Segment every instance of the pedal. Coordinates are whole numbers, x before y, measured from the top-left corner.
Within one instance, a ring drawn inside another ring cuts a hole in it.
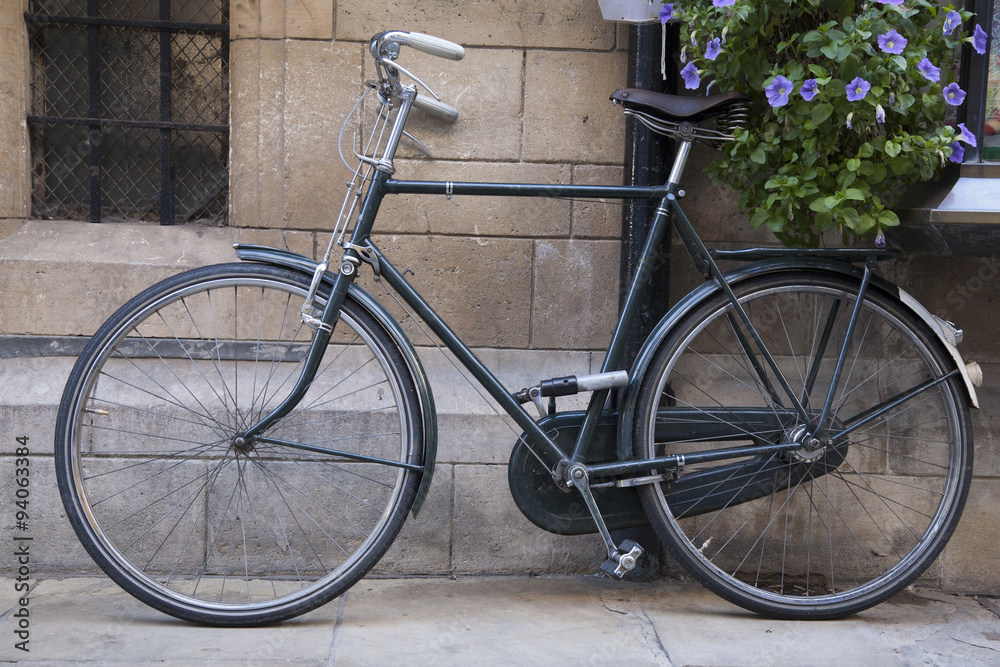
[[[619,580],[623,579],[626,574],[634,569],[644,550],[639,544],[631,540],[623,540],[613,555],[602,564],[599,571],[609,577]]]

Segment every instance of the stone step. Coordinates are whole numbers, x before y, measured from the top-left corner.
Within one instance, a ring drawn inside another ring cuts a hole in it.
[[[121,304],[156,281],[197,266],[235,260],[233,240],[284,245],[306,255],[312,252],[311,235],[293,237],[281,232],[242,232],[238,229],[28,220],[0,239],[0,275],[5,280],[0,296],[0,463],[12,466],[16,439],[26,437],[31,451],[31,525],[37,548],[33,553],[33,574],[97,571],[81,546],[66,518],[56,484],[52,457],[55,422],[63,387],[86,340]],[[385,573],[504,572],[592,572],[602,558],[600,540],[594,536],[558,537],[537,529],[518,512],[507,488],[507,460],[520,431],[499,417],[484,391],[467,383],[448,356],[425,339],[415,341],[431,382],[439,418],[438,465],[429,496],[418,518],[408,522],[394,547],[377,569]],[[509,389],[516,390],[553,377],[597,372],[598,355],[589,352],[477,349],[476,353]],[[560,409],[583,408],[587,394],[560,400]],[[10,572],[15,565],[9,559],[0,559],[0,570]],[[8,523],[0,531],[10,539],[16,529]]]
[[[585,573],[593,571],[602,557],[600,540],[595,536],[560,537],[544,532],[524,518],[514,504],[507,486],[507,459],[518,436],[475,391],[436,348],[418,348],[432,383],[438,412],[440,432],[437,466],[430,493],[418,517],[408,521],[396,543],[376,571],[387,574],[438,574],[452,572],[499,572]],[[5,338],[0,342],[0,398],[0,463],[12,470],[16,439],[26,437],[31,451],[31,534],[34,538],[33,571],[37,576],[70,573],[94,573],[98,570],[79,543],[69,523],[58,492],[52,458],[55,422],[62,390],[76,360],[71,354],[82,345],[83,338]],[[545,377],[588,372],[592,354],[489,350],[476,351],[486,365],[500,370],[501,378],[509,388],[520,388]],[[0,558],[0,572],[11,573],[17,564]],[[0,527],[0,533],[11,539],[16,533],[13,523]],[[574,403],[565,402],[566,407],[580,407],[581,396]]]
[[[236,260],[232,246],[234,234],[229,228],[116,223],[94,224],[84,222],[32,220],[23,223],[12,233],[0,239],[0,274],[5,282],[0,294],[0,334],[67,336],[90,335],[122,304],[144,288],[175,273],[198,266]]]

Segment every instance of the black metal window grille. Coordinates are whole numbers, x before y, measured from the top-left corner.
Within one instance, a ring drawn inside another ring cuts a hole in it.
[[[228,206],[229,100],[229,0],[31,0],[26,15],[32,58],[31,105],[28,118],[32,150],[32,217],[86,219],[94,222],[116,220],[158,220],[162,225],[203,220],[225,225]]]

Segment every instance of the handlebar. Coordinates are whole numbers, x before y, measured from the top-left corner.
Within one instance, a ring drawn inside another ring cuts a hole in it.
[[[451,106],[445,103],[423,95],[418,93],[413,102],[413,106],[426,113],[448,122],[453,122],[457,120],[459,116],[458,110]]]
[[[388,31],[372,36],[369,49],[381,71],[380,80],[387,85],[387,90],[397,95],[400,93],[399,74],[404,74],[425,89],[435,99],[422,95],[416,95],[412,104],[423,111],[448,122],[457,120],[459,113],[455,108],[442,102],[434,91],[410,71],[395,62],[400,52],[400,46],[405,45],[434,56],[456,61],[463,59],[466,52],[463,47],[447,40],[421,33],[398,31]]]
[[[455,61],[463,60],[465,54],[465,50],[462,46],[440,38],[420,33],[411,33],[408,33],[408,39],[405,43],[415,49],[435,56]]]

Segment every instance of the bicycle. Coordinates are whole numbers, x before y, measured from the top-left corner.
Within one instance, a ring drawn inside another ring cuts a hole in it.
[[[64,390],[56,428],[55,460],[62,499],[78,537],[101,568],[128,592],[157,609],[190,621],[220,625],[268,624],[302,614],[340,595],[367,573],[388,550],[409,512],[417,513],[433,477],[437,435],[433,394],[413,343],[385,306],[354,282],[364,264],[410,308],[523,431],[510,454],[511,492],[525,516],[552,533],[599,533],[608,551],[600,571],[619,579],[633,569],[644,549],[630,540],[616,545],[611,530],[649,522],[670,553],[708,588],[740,606],[774,618],[838,618],[873,606],[915,581],[939,554],[958,522],[970,485],[973,452],[968,405],[977,406],[973,376],[955,347],[961,335],[899,288],[873,275],[878,261],[893,254],[876,248],[708,250],[680,206],[680,182],[693,142],[722,143],[747,122],[748,104],[741,93],[691,98],[624,89],[611,95],[627,114],[679,143],[668,183],[651,187],[405,181],[393,178],[394,158],[413,106],[450,120],[458,114],[397,61],[403,46],[458,60],[463,47],[427,35],[393,31],[374,35],[369,46],[378,74],[354,109],[373,92],[379,107],[324,258],[320,262],[279,249],[237,244],[238,262],[193,269],[156,284],[130,300],[99,329],[79,358]],[[706,280],[672,308],[647,339],[631,369],[619,369],[624,341],[649,276],[642,268],[631,284],[599,374],[548,379],[521,391],[509,392],[415,290],[369,237],[381,202],[389,194],[481,195],[637,199],[659,202],[639,267],[647,267],[671,223]],[[555,398],[591,391],[587,410],[557,412]],[[745,262],[727,273],[718,268],[723,259]],[[329,271],[334,247],[343,248],[339,266]]]

